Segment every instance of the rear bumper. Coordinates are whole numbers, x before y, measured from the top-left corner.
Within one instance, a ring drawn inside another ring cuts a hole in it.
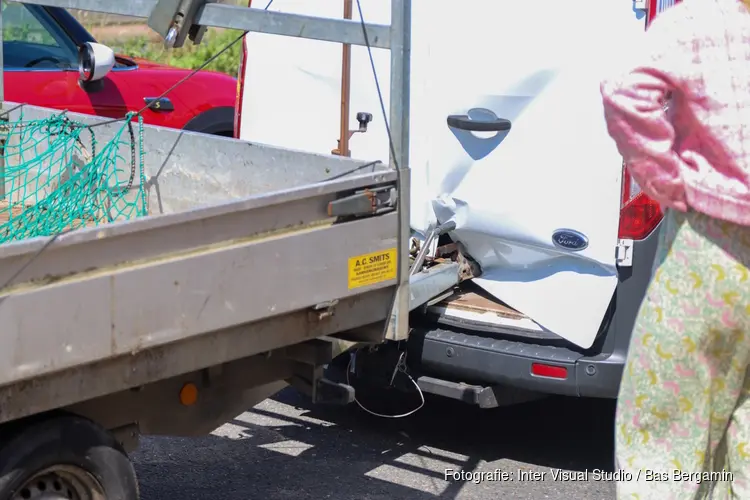
[[[541,346],[514,341],[502,340],[441,329],[422,330],[416,329],[410,336],[411,349],[420,351],[420,371],[446,379],[488,385],[502,385],[539,392],[564,395],[610,398],[616,398],[625,361],[625,353],[617,352],[604,357],[600,356],[588,357],[562,347]],[[559,379],[537,376],[532,373],[533,363],[543,363],[567,368],[567,378]]]
[[[649,281],[658,239],[658,230],[645,240],[634,243],[633,266],[620,271],[620,282],[615,292],[613,312],[606,330],[590,351],[581,352],[571,348],[543,345],[515,337],[512,341],[495,334],[485,334],[463,330],[423,324],[412,331],[409,340],[409,362],[416,364],[421,374],[456,382],[463,382],[485,386],[501,385],[545,393],[585,397],[616,398],[626,358],[634,322]],[[558,379],[534,375],[531,368],[534,363],[548,364],[567,368],[567,379]]]

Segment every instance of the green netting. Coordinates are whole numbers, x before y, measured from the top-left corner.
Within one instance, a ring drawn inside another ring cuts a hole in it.
[[[0,165],[0,190],[0,243],[40,236],[48,236],[75,229],[135,218],[147,214],[142,143],[142,119],[134,124],[130,114],[106,144],[97,144],[95,128],[71,120],[63,113],[45,119],[24,121],[23,116],[14,121],[0,123],[0,140],[4,145],[2,157],[5,165]]]

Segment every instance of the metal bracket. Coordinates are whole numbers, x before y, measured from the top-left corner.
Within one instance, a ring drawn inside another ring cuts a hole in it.
[[[317,320],[323,320],[332,317],[335,313],[335,308],[339,301],[338,299],[333,300],[322,303],[316,305],[311,308],[310,312],[312,319]]]
[[[346,405],[354,401],[355,391],[353,387],[349,385],[332,381],[324,377],[324,368],[320,366],[300,365],[296,371],[297,373],[291,378],[287,380],[289,384],[310,398],[314,404]]]
[[[619,239],[618,244],[616,248],[616,264],[620,267],[632,267],[633,255],[633,239]]]
[[[437,395],[477,406],[482,409],[495,408],[533,401],[544,398],[545,394],[512,387],[500,386],[480,386],[449,381],[425,376],[420,376],[416,381],[421,390],[425,393]]]
[[[422,391],[429,394],[433,394],[478,406],[481,408],[494,408],[498,406],[493,389],[490,387],[479,386],[453,382],[425,376],[422,376],[417,379],[417,384]]]
[[[333,358],[333,347],[332,342],[318,339],[308,341],[285,348],[284,353],[284,358],[308,365],[317,366],[321,366],[329,363]]]
[[[410,270],[410,275],[414,275],[421,270],[427,253],[434,238],[438,237],[456,229],[456,225],[455,221],[450,221],[430,228],[423,244],[414,261]]]
[[[318,404],[346,405],[355,401],[355,388],[346,384],[335,382],[325,378],[320,378],[317,381],[313,398],[313,403]]]
[[[367,189],[355,193],[355,194],[329,202],[328,207],[328,216],[335,217],[351,216],[358,217],[370,215],[376,215],[390,211],[396,207],[397,199],[397,189],[392,186],[379,187],[381,188]]]
[[[200,10],[205,4],[215,2],[215,0],[158,0],[148,19],[148,26],[164,38],[164,45],[169,48],[177,48],[182,47],[188,37],[196,45],[200,43],[207,28],[193,23]]]
[[[109,430],[119,444],[126,450],[129,452],[134,451],[139,448],[140,429],[137,423],[131,423]]]
[[[412,311],[429,302],[434,298],[443,294],[447,291],[451,291],[461,280],[460,271],[461,267],[459,263],[454,262],[450,262],[430,267],[421,272],[415,274],[410,276],[409,299],[409,310]]]
[[[312,402],[318,404],[330,404],[345,405],[354,401],[354,388],[348,385],[335,382],[324,377],[324,365],[330,363],[333,357],[333,346],[331,342],[316,339],[298,345],[287,347],[284,351],[284,357],[289,360],[294,361],[294,375],[286,381],[301,392],[311,398]]]

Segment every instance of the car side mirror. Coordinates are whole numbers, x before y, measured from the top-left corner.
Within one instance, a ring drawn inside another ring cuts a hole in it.
[[[91,42],[86,42],[79,47],[78,59],[79,71],[79,83],[84,90],[91,91],[99,90],[103,85],[102,80],[115,65],[115,55],[112,49],[104,45]]]

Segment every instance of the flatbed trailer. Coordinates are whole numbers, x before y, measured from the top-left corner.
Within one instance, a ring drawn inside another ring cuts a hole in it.
[[[193,0],[40,0],[21,2],[150,18],[151,25],[178,49],[189,35],[199,43],[202,27],[214,26],[391,49],[391,125],[392,143],[390,164],[294,151],[231,139],[147,126],[142,127],[149,216],[0,245],[0,500],[55,498],[138,499],[137,481],[127,456],[143,434],[187,436],[206,433],[290,383],[308,393],[315,402],[346,403],[353,401],[353,387],[324,379],[323,371],[340,341],[373,343],[407,338],[408,312],[458,282],[459,265],[448,261],[410,278],[408,133],[410,0],[394,0],[390,26],[276,13]],[[42,119],[58,112],[4,101],[2,117],[8,121]],[[68,119],[96,126],[97,142],[106,141],[123,122],[67,113]],[[363,273],[354,266],[379,255],[390,261]],[[290,116],[290,133],[305,133],[298,117]],[[15,159],[4,153],[0,185],[5,185],[4,171]]]

